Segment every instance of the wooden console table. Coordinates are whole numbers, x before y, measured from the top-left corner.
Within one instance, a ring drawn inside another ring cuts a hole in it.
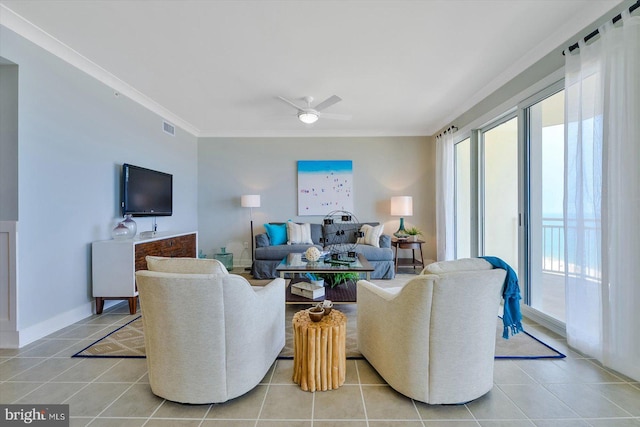
[[[306,310],[300,311],[295,314],[292,322],[294,343],[294,354],[293,381],[300,385],[301,390],[315,392],[336,389],[345,383],[346,371],[346,316],[338,310],[333,309],[329,314],[324,316],[320,322],[312,322]]]
[[[138,293],[135,281],[135,271],[147,269],[145,256],[186,257],[196,258],[197,249],[197,232],[188,232],[186,233],[159,233],[152,238],[142,239],[138,237],[125,240],[109,240],[92,242],[92,279],[93,293],[96,303],[96,314],[101,314],[104,306],[104,300],[128,300],[130,314],[135,314],[137,310],[137,299]]]

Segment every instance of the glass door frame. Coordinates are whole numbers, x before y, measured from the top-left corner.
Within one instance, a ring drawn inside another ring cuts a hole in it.
[[[534,310],[540,315],[547,318],[547,320],[553,323],[563,323],[531,307],[532,300],[531,296],[532,276],[532,268],[530,265],[532,249],[531,244],[531,229],[530,225],[531,203],[531,176],[532,168],[531,161],[530,114],[529,108],[550,97],[564,90],[564,78],[541,90],[518,104],[518,115],[521,120],[518,127],[520,144],[523,151],[522,156],[519,156],[522,162],[522,172],[518,179],[523,181],[521,182],[522,196],[520,202],[521,221],[523,225],[520,228],[520,237],[522,242],[521,249],[522,254],[520,259],[523,271],[519,273],[520,280],[524,283],[523,290],[523,302],[529,309]]]
[[[457,158],[458,152],[455,146],[469,139],[469,174],[470,178],[469,187],[469,205],[470,217],[463,220],[469,221],[469,257],[473,258],[478,256],[478,241],[479,237],[478,226],[478,178],[478,132],[475,130],[468,132],[455,135],[454,144],[454,168],[457,168],[458,164]],[[458,187],[458,174],[456,169],[454,175],[454,239],[456,243],[454,250],[454,259],[458,259],[460,255],[458,252],[458,224],[461,219],[459,213],[457,202]]]
[[[518,254],[519,266],[518,270],[522,270],[522,257],[521,259],[522,246],[520,242],[522,225],[521,216],[522,211],[520,204],[522,192],[521,181],[521,160],[522,158],[520,132],[520,119],[517,108],[513,108],[476,130],[476,135],[478,151],[477,164],[477,183],[478,181],[477,194],[478,198],[477,203],[477,236],[478,234],[477,249],[478,255],[484,255],[485,253],[485,187],[485,148],[484,133],[489,131],[515,118],[518,120],[517,126],[518,132],[517,139],[518,173],[518,198],[519,204],[518,209],[519,215],[518,240]],[[518,271],[518,277],[522,272]]]

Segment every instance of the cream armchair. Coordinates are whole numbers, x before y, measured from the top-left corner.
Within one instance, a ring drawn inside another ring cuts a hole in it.
[[[418,401],[434,404],[451,404],[467,402],[486,394],[493,386],[493,373],[496,332],[502,288],[506,272],[500,269],[492,269],[491,265],[482,259],[466,259],[432,264],[401,288],[382,288],[362,279],[357,284],[358,303],[357,318],[357,336],[359,350],[389,385],[399,392]]]
[[[224,402],[250,391],[262,380],[285,344],[285,285],[283,279],[275,279],[264,287],[254,288],[241,276],[229,274],[221,263],[215,260],[175,259],[147,257],[148,269],[157,271],[137,270],[136,277],[142,314],[150,386],[153,393],[168,400],[184,403],[196,404]]]

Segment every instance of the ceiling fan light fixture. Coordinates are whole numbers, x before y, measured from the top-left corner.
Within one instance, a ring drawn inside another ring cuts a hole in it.
[[[315,123],[318,119],[318,115],[312,112],[298,112],[298,117],[300,121],[306,124],[311,124]]]

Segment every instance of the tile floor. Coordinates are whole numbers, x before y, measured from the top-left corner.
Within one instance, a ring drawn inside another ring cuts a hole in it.
[[[566,359],[542,360],[498,360],[495,366],[495,388],[485,396],[465,405],[445,406],[430,406],[402,396],[388,387],[365,360],[348,360],[346,385],[334,391],[310,393],[301,391],[291,380],[292,360],[280,360],[275,363],[260,385],[248,394],[224,404],[204,405],[180,405],[158,398],[149,391],[145,359],[108,359],[70,358],[73,354],[132,318],[122,303],[99,316],[95,315],[18,350],[0,349],[0,403],[66,403],[70,405],[71,426],[155,427],[160,426],[223,426],[227,427],[262,426],[321,427],[443,426],[450,427],[485,426],[544,426],[575,427],[582,426],[607,427],[640,426],[640,384],[608,370],[568,349],[564,340],[529,323],[525,329],[569,355]]]

